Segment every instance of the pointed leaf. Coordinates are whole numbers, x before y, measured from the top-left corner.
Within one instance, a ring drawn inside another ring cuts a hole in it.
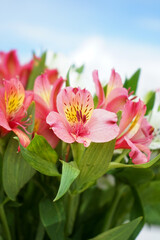
[[[47,161],[47,160],[40,157],[35,153],[30,151],[27,150],[29,149],[22,147],[24,146],[20,145],[21,152],[23,157],[32,167],[33,168],[41,173],[46,175],[49,176],[60,176],[59,172],[58,171],[55,163],[51,161]]]
[[[112,169],[119,168],[148,168],[150,167],[158,161],[159,161],[160,157],[160,154],[158,155],[153,159],[146,163],[142,164],[136,164],[138,165],[132,164],[126,164],[115,162],[111,162],[109,165],[108,171]]]
[[[4,189],[9,198],[13,200],[14,201],[16,197],[16,196],[20,190],[31,178],[35,173],[35,171],[23,158],[21,154],[21,152],[17,153],[19,143],[15,139],[11,138],[9,142],[4,155],[3,166],[2,175],[3,179],[3,183]]]
[[[155,92],[153,91],[149,91],[146,95],[144,99],[145,105],[146,103],[147,109],[145,115],[149,115],[148,114],[152,109],[154,105],[155,99]]]
[[[128,239],[132,234],[137,227],[140,223],[142,221],[142,217],[140,217],[128,223],[124,224],[121,225],[105,232],[89,240],[107,240],[105,239],[114,240],[128,240]]]
[[[54,200],[55,201],[56,201],[62,197],[68,190],[71,185],[75,179],[76,179],[80,172],[79,170],[73,162],[67,163],[63,161],[60,162],[63,164],[62,169],[62,173],[61,180],[58,192]]]
[[[46,140],[43,136],[39,135],[36,134],[35,136],[27,148],[27,150],[36,154],[40,157],[50,162],[56,163],[58,158],[58,156],[56,152]]]
[[[124,86],[126,89],[131,88],[131,91],[134,91],[135,94],[138,86],[138,82],[140,75],[141,69],[138,69],[131,77],[130,79],[126,79],[124,85]]]
[[[40,62],[39,60],[38,64],[35,65],[32,71],[27,84],[27,88],[25,89],[29,90],[32,90],[34,85],[34,82],[37,76],[42,74],[44,72],[45,68],[46,52],[44,52],[41,57]]]
[[[91,143],[91,145],[87,148],[82,157],[80,161],[77,163],[80,170],[80,174],[76,180],[76,190],[81,191],[85,190],[88,186],[89,186],[100,177],[107,172],[108,167],[112,157],[115,143],[115,139],[111,141],[106,143]]]

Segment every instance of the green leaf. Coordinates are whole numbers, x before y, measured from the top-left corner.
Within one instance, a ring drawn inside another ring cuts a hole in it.
[[[143,204],[145,215],[145,219],[147,223],[152,224],[160,225],[160,181],[153,181],[139,186],[138,191],[140,195]]]
[[[148,162],[147,163],[134,165],[135,164],[126,164],[115,162],[111,162],[109,165],[108,171],[112,169],[121,168],[148,168],[150,167],[158,161],[159,161],[160,157],[160,154],[158,155],[153,159]]]
[[[138,217],[142,217],[143,215],[143,219],[142,220],[135,229],[131,236],[130,236],[129,240],[133,240],[136,239],[136,238],[143,227],[145,222],[145,218],[143,206],[139,193],[137,189],[138,188],[132,187],[132,191],[134,198],[134,202],[130,217],[130,220],[133,220]]]
[[[70,86],[70,73],[71,69],[74,69],[75,67],[74,63],[73,65],[71,65],[67,73],[66,79],[67,77],[66,83],[66,87]]]
[[[124,85],[123,85],[126,89],[131,88],[131,91],[135,91],[133,92],[136,93],[137,88],[140,75],[141,70],[139,69],[130,77],[132,78],[128,79],[126,78]]]
[[[3,167],[2,171],[3,183],[4,189],[9,198],[14,201],[16,197],[16,196],[20,190],[32,177],[35,173],[34,169],[24,160],[21,154],[21,152],[18,153],[18,147],[19,143],[15,139],[11,138],[6,149],[4,156]]]
[[[116,178],[120,179],[120,181],[122,181],[128,184],[129,183],[131,185],[135,185],[145,183],[148,181],[151,181],[155,175],[152,169],[148,168],[124,168],[115,173]]]
[[[27,84],[27,88],[25,89],[29,90],[32,90],[33,88],[36,77],[40,75],[44,72],[45,68],[46,52],[44,52],[41,57],[40,62],[39,60],[38,65],[35,65],[32,71]]]
[[[76,72],[80,74],[84,71],[84,64],[78,68],[75,69]]]
[[[76,190],[81,191],[85,190],[88,187],[95,181],[100,177],[107,172],[108,167],[112,157],[115,143],[115,139],[111,141],[106,143],[91,143],[91,144],[86,150],[83,155],[81,159],[77,164],[80,171],[80,173],[77,179],[76,180]]]
[[[40,216],[42,223],[46,230],[51,240],[65,240],[64,232],[65,218],[65,212],[63,202],[64,201],[60,200],[56,202],[52,202],[50,199],[46,198],[42,200],[41,201],[39,207],[40,212]]]
[[[137,227],[140,223],[142,219],[142,217],[140,217],[128,223],[124,224],[123,224],[117,227],[107,231],[89,240],[107,240],[105,239],[114,240],[128,240],[128,239],[132,234]]]
[[[56,152],[55,151],[49,144],[45,139],[44,137],[39,135],[35,135],[34,139],[31,142],[27,148],[25,148],[21,145],[20,144],[21,152],[23,157],[33,168],[42,173],[49,176],[60,176],[56,166],[56,162],[58,157]]]
[[[82,144],[75,142],[71,144],[71,146],[73,157],[76,163],[78,164],[82,157],[84,153],[84,152],[86,149],[83,144]]]
[[[58,158],[58,156],[54,149],[51,146],[46,140],[43,136],[36,134],[35,135],[35,136],[27,148],[27,150],[36,154],[40,157],[50,162],[56,163]]]
[[[61,180],[58,192],[54,200],[55,201],[56,201],[62,197],[68,190],[71,185],[75,179],[76,179],[80,172],[79,170],[73,162],[67,163],[63,161],[60,162],[63,164],[62,169],[62,173]]]
[[[146,114],[144,115],[148,115],[149,113],[152,109],[154,105],[155,99],[155,92],[154,91],[150,91],[145,95],[144,102],[145,103],[147,107]]]

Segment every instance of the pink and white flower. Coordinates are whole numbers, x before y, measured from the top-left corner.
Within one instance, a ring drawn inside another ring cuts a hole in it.
[[[116,123],[117,123],[117,118],[116,114],[102,109],[94,109],[94,105],[92,97],[89,91],[85,89],[81,90],[80,88],[67,87],[58,94],[57,99],[57,108],[58,112],[53,111],[48,114],[46,121],[51,127],[56,136],[65,142],[70,143],[77,142],[82,143],[87,147],[92,142],[107,142],[117,137],[119,132],[119,128]]]
[[[119,135],[117,138],[115,148],[117,149],[121,148],[124,149],[131,149],[129,155],[132,159],[133,164],[139,164],[148,162],[150,158],[150,153],[149,146],[153,138],[153,132],[154,128],[149,124],[147,120],[144,116],[146,111],[146,105],[140,99],[138,102],[134,102],[130,100],[128,100],[124,107],[122,114],[122,117],[119,126],[120,130]]]
[[[46,118],[50,111],[57,111],[56,101],[57,95],[59,92],[64,82],[64,81],[61,77],[53,81],[53,77],[52,80],[48,78],[54,73],[53,72],[49,72],[49,77],[48,76],[48,70],[46,73],[41,75],[36,78],[34,86],[34,98],[36,106],[35,118],[35,122],[34,133],[40,134],[40,135],[44,136],[49,143],[50,143],[53,148],[55,148],[59,140],[56,135],[54,135],[48,124],[46,122]],[[53,84],[50,83],[53,82]]]
[[[21,120],[26,116],[27,110],[29,106],[33,99],[33,93],[29,91],[25,91],[22,84],[19,80],[15,78],[11,78],[9,81],[5,80],[3,81],[4,87],[0,89],[0,135],[3,136],[7,134],[8,132],[12,131],[19,137],[20,141],[21,144],[25,147],[27,147],[30,142],[30,140],[26,133],[26,123]],[[23,131],[18,127],[20,127],[25,131]]]
[[[16,50],[11,50],[11,51],[7,53],[3,52],[0,52],[0,86],[3,86],[3,79],[7,79],[8,80],[12,78],[17,78],[17,76],[25,88],[26,85],[28,80],[34,65],[34,59],[32,60],[28,63],[24,65],[21,65],[18,59]]]
[[[96,92],[98,99],[98,108],[102,108],[116,113],[121,110],[123,110],[123,108],[129,96],[128,91],[127,89],[123,88],[123,86],[121,78],[119,74],[113,69],[111,72],[111,74],[109,82],[107,86],[107,89],[106,94],[105,94],[102,86],[99,79],[97,70],[93,71],[93,78],[96,88]]]

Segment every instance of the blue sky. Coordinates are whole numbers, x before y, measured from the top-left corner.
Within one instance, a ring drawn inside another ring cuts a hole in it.
[[[124,0],[120,1],[90,0],[84,0],[78,1],[72,0],[64,1],[44,0],[46,1],[37,0],[19,1],[8,0],[1,2],[0,27],[0,44],[2,50],[8,50],[12,48],[16,48],[23,52],[26,51],[31,51],[38,48],[41,49],[49,48],[53,50],[67,52],[77,47],[84,38],[91,36],[100,36],[111,39],[119,39],[132,42],[136,42],[153,45],[160,46],[160,1],[141,0],[129,1]]]
[[[20,58],[22,62],[29,60],[32,55],[32,51],[35,51],[37,55],[46,50],[64,54],[66,58],[64,62],[60,61],[59,67],[65,69],[64,77],[70,65],[74,63],[78,65],[85,64],[86,68],[83,87],[86,87],[86,78],[90,84],[89,88],[94,90],[91,73],[95,69],[99,69],[101,79],[105,84],[108,79],[110,74],[110,70],[114,67],[120,74],[123,80],[127,77],[130,77],[138,68],[142,69],[141,79],[139,87],[139,91],[142,97],[145,92],[154,89],[160,88],[160,0],[133,0],[135,1],[119,0],[112,1],[104,0],[83,0],[79,1],[73,0],[61,0],[57,1],[51,0],[30,0],[26,1],[10,0],[0,1],[0,50],[7,51],[11,49],[17,49]]]

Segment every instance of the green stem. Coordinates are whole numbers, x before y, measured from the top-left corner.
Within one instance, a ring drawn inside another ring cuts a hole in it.
[[[115,194],[115,198],[111,207],[108,213],[107,213],[105,218],[104,221],[103,229],[102,230],[103,232],[111,228],[112,226],[113,221],[115,212],[117,208],[119,202],[123,193],[123,191],[124,193],[127,187],[126,185],[121,185],[123,186],[119,186],[119,187]]]
[[[78,210],[79,200],[79,195],[74,195],[68,194],[66,201],[67,211],[66,215],[67,217],[65,229],[66,235],[68,236],[72,233],[76,218],[77,210]]]
[[[11,236],[7,220],[6,215],[4,209],[4,205],[2,204],[0,204],[0,217],[3,227],[5,234],[6,240],[11,240]]]
[[[126,149],[124,149],[122,153],[113,161],[119,163],[120,163],[123,158],[128,154],[130,150]]]

